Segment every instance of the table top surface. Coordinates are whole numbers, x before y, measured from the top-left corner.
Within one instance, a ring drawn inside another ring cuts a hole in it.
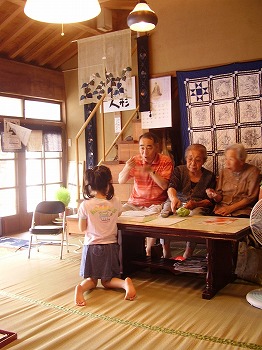
[[[157,215],[154,216],[152,221],[152,216],[148,219],[151,221],[147,221],[147,218],[133,216],[129,217],[120,216],[118,219],[118,224],[119,228],[127,227],[135,227],[138,229],[146,228],[148,230],[157,229],[158,231],[175,232],[188,232],[195,233],[199,232],[204,233],[209,233],[213,236],[217,236],[224,235],[233,236],[243,232],[247,233],[250,228],[250,218],[219,217],[217,216],[206,216],[196,215],[185,217],[179,217],[174,214],[167,218],[163,218]],[[67,219],[78,220],[78,214],[67,216]]]
[[[176,215],[172,215],[167,218],[163,218],[157,215],[153,220],[145,222],[141,221],[141,218],[129,217],[125,217],[119,216],[118,221],[119,227],[130,226],[142,227],[164,229],[168,231],[172,230],[177,231],[192,231],[190,232],[198,231],[215,234],[224,234],[233,235],[238,233],[242,231],[246,231],[250,229],[249,222],[250,224],[249,218],[220,217],[214,216],[202,216],[198,215],[185,217],[179,217]]]

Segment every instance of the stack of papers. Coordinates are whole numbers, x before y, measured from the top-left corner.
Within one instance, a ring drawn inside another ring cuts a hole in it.
[[[125,211],[122,213],[120,217],[122,218],[126,218],[130,221],[141,222],[145,222],[150,221],[157,218],[159,215],[158,213],[154,213],[149,211],[135,211],[129,210],[131,211]]]
[[[206,273],[207,271],[207,259],[202,257],[195,257],[191,258],[187,258],[186,260],[180,261],[175,262],[173,266],[174,266],[175,270],[182,272],[202,273]]]

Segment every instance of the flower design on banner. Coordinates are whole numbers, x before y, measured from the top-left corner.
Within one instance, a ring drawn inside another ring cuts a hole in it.
[[[126,94],[126,82],[131,76],[132,67],[126,67],[122,72],[122,76],[117,76],[115,77],[112,73],[108,72],[105,73],[105,82],[98,72],[93,74],[92,74],[91,78],[89,82],[84,82],[81,87],[82,92],[80,97],[80,101],[85,101],[87,104],[89,99],[91,104],[91,102],[98,102],[106,91],[106,96],[105,100],[108,100],[124,98]]]

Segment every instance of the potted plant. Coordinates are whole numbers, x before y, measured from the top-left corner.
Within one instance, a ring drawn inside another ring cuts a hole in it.
[[[55,192],[55,199],[60,201],[64,203],[65,206],[68,210],[67,206],[68,207],[71,197],[70,193],[68,189],[62,186]]]

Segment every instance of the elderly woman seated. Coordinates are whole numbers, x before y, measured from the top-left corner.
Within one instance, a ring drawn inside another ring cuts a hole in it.
[[[226,216],[245,217],[249,217],[253,206],[257,200],[259,195],[260,173],[259,169],[256,166],[246,163],[247,154],[243,144],[233,144],[225,149],[224,156],[225,154],[225,164],[219,175],[217,186],[215,191],[212,189],[207,189],[207,194],[209,198],[213,199],[216,204],[213,211],[215,215]]]
[[[168,191],[169,200],[164,205],[161,214],[162,217],[166,217],[183,205],[184,207],[193,211],[193,213],[200,214],[208,214],[212,212],[213,206],[213,202],[208,197],[206,193],[206,188],[215,188],[216,181],[215,176],[212,172],[204,168],[203,166],[207,159],[207,151],[205,146],[201,144],[193,144],[188,146],[185,152],[185,156],[186,164],[175,167],[169,184]],[[164,256],[166,258],[171,257],[169,240],[161,240],[161,242],[164,246]],[[185,258],[191,256],[195,246],[195,242],[187,242],[186,250],[184,254]]]

